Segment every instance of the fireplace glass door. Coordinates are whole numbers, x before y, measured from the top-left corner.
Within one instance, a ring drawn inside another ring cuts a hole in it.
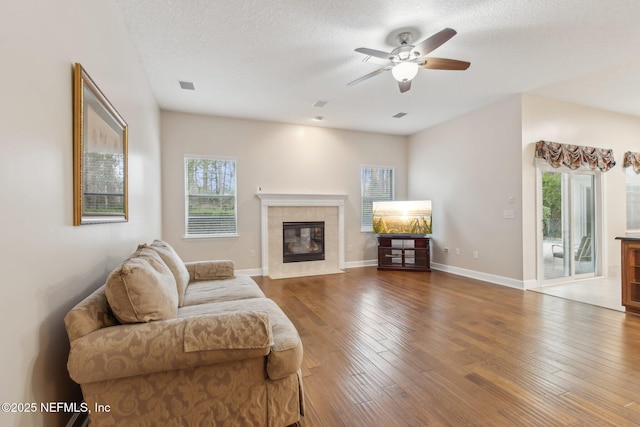
[[[324,222],[283,222],[283,263],[325,260],[324,239]]]

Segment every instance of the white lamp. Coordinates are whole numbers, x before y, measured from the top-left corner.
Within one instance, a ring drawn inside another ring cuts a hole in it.
[[[419,66],[413,62],[401,62],[394,66],[391,71],[394,78],[399,82],[404,82],[412,80],[417,74]]]

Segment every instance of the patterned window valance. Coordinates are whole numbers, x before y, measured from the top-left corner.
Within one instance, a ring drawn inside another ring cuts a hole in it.
[[[628,151],[624,154],[623,167],[626,168],[630,166],[634,168],[633,169],[636,174],[640,174],[640,153],[636,153]]]
[[[536,144],[536,158],[544,159],[547,163],[554,167],[566,166],[573,170],[583,166],[587,167],[592,170],[598,169],[604,172],[614,167],[616,163],[613,156],[613,150],[582,146],[572,145],[546,141],[538,141]]]

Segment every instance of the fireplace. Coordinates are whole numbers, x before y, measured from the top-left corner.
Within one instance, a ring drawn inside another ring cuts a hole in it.
[[[324,221],[317,221],[315,222],[283,222],[283,263],[287,263],[309,261],[320,261],[325,260],[325,254],[324,233],[325,225]]]
[[[346,195],[334,194],[299,194],[265,193],[261,192],[256,195],[261,199],[261,264],[262,270],[259,274],[275,279],[344,273],[345,263],[345,247],[344,216]],[[283,262],[283,222],[324,222],[324,259],[310,262]]]

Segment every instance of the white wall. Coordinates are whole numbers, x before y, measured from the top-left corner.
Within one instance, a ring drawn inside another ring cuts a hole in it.
[[[161,234],[159,113],[133,46],[125,30],[119,11],[112,1],[80,0],[5,0],[0,15],[0,177],[0,226],[2,239],[0,261],[3,279],[0,294],[0,332],[2,336],[0,402],[27,402],[72,401],[80,399],[79,387],[69,379],[66,364],[69,344],[63,322],[65,313],[82,298],[104,283],[107,274],[142,242],[149,241]],[[80,62],[129,124],[129,185],[130,219],[128,223],[73,227],[72,154],[72,67],[74,62]],[[0,412],[0,426],[63,426],[71,414],[11,414]]]
[[[603,175],[605,216],[603,251],[607,263],[604,267],[603,275],[614,275],[619,273],[620,263],[620,245],[614,238],[625,234],[626,216],[625,176],[622,166],[624,151],[640,151],[640,118],[606,111],[531,95],[523,95],[523,192],[525,196],[523,203],[525,214],[523,230],[525,251],[523,258],[525,280],[536,279],[536,243],[535,216],[536,172],[534,160],[534,143],[542,139],[562,143],[613,149],[617,165]]]
[[[346,255],[347,264],[376,259],[376,242],[371,233],[360,233],[360,165],[394,166],[396,171],[396,199],[401,200],[406,197],[406,137],[305,126],[187,114],[162,111],[161,116],[163,186],[163,236],[186,261],[221,258],[233,259],[238,270],[260,269],[260,201],[256,194],[257,187],[268,193],[314,193],[347,194],[348,198],[345,205]],[[185,154],[212,155],[237,158],[238,192],[238,238],[184,239],[184,183],[183,158]]]
[[[431,199],[433,207],[433,225],[432,257],[435,268],[448,268],[457,273],[471,272],[475,275],[491,276],[492,280],[515,286],[522,280],[521,141],[521,104],[519,95],[505,100],[413,135],[409,138],[408,163],[408,194],[410,199]],[[514,219],[504,219],[504,210],[514,211]],[[473,258],[473,251],[478,251],[478,259]],[[449,247],[449,253],[444,252],[445,247]],[[456,248],[460,249],[460,255],[456,254]]]

